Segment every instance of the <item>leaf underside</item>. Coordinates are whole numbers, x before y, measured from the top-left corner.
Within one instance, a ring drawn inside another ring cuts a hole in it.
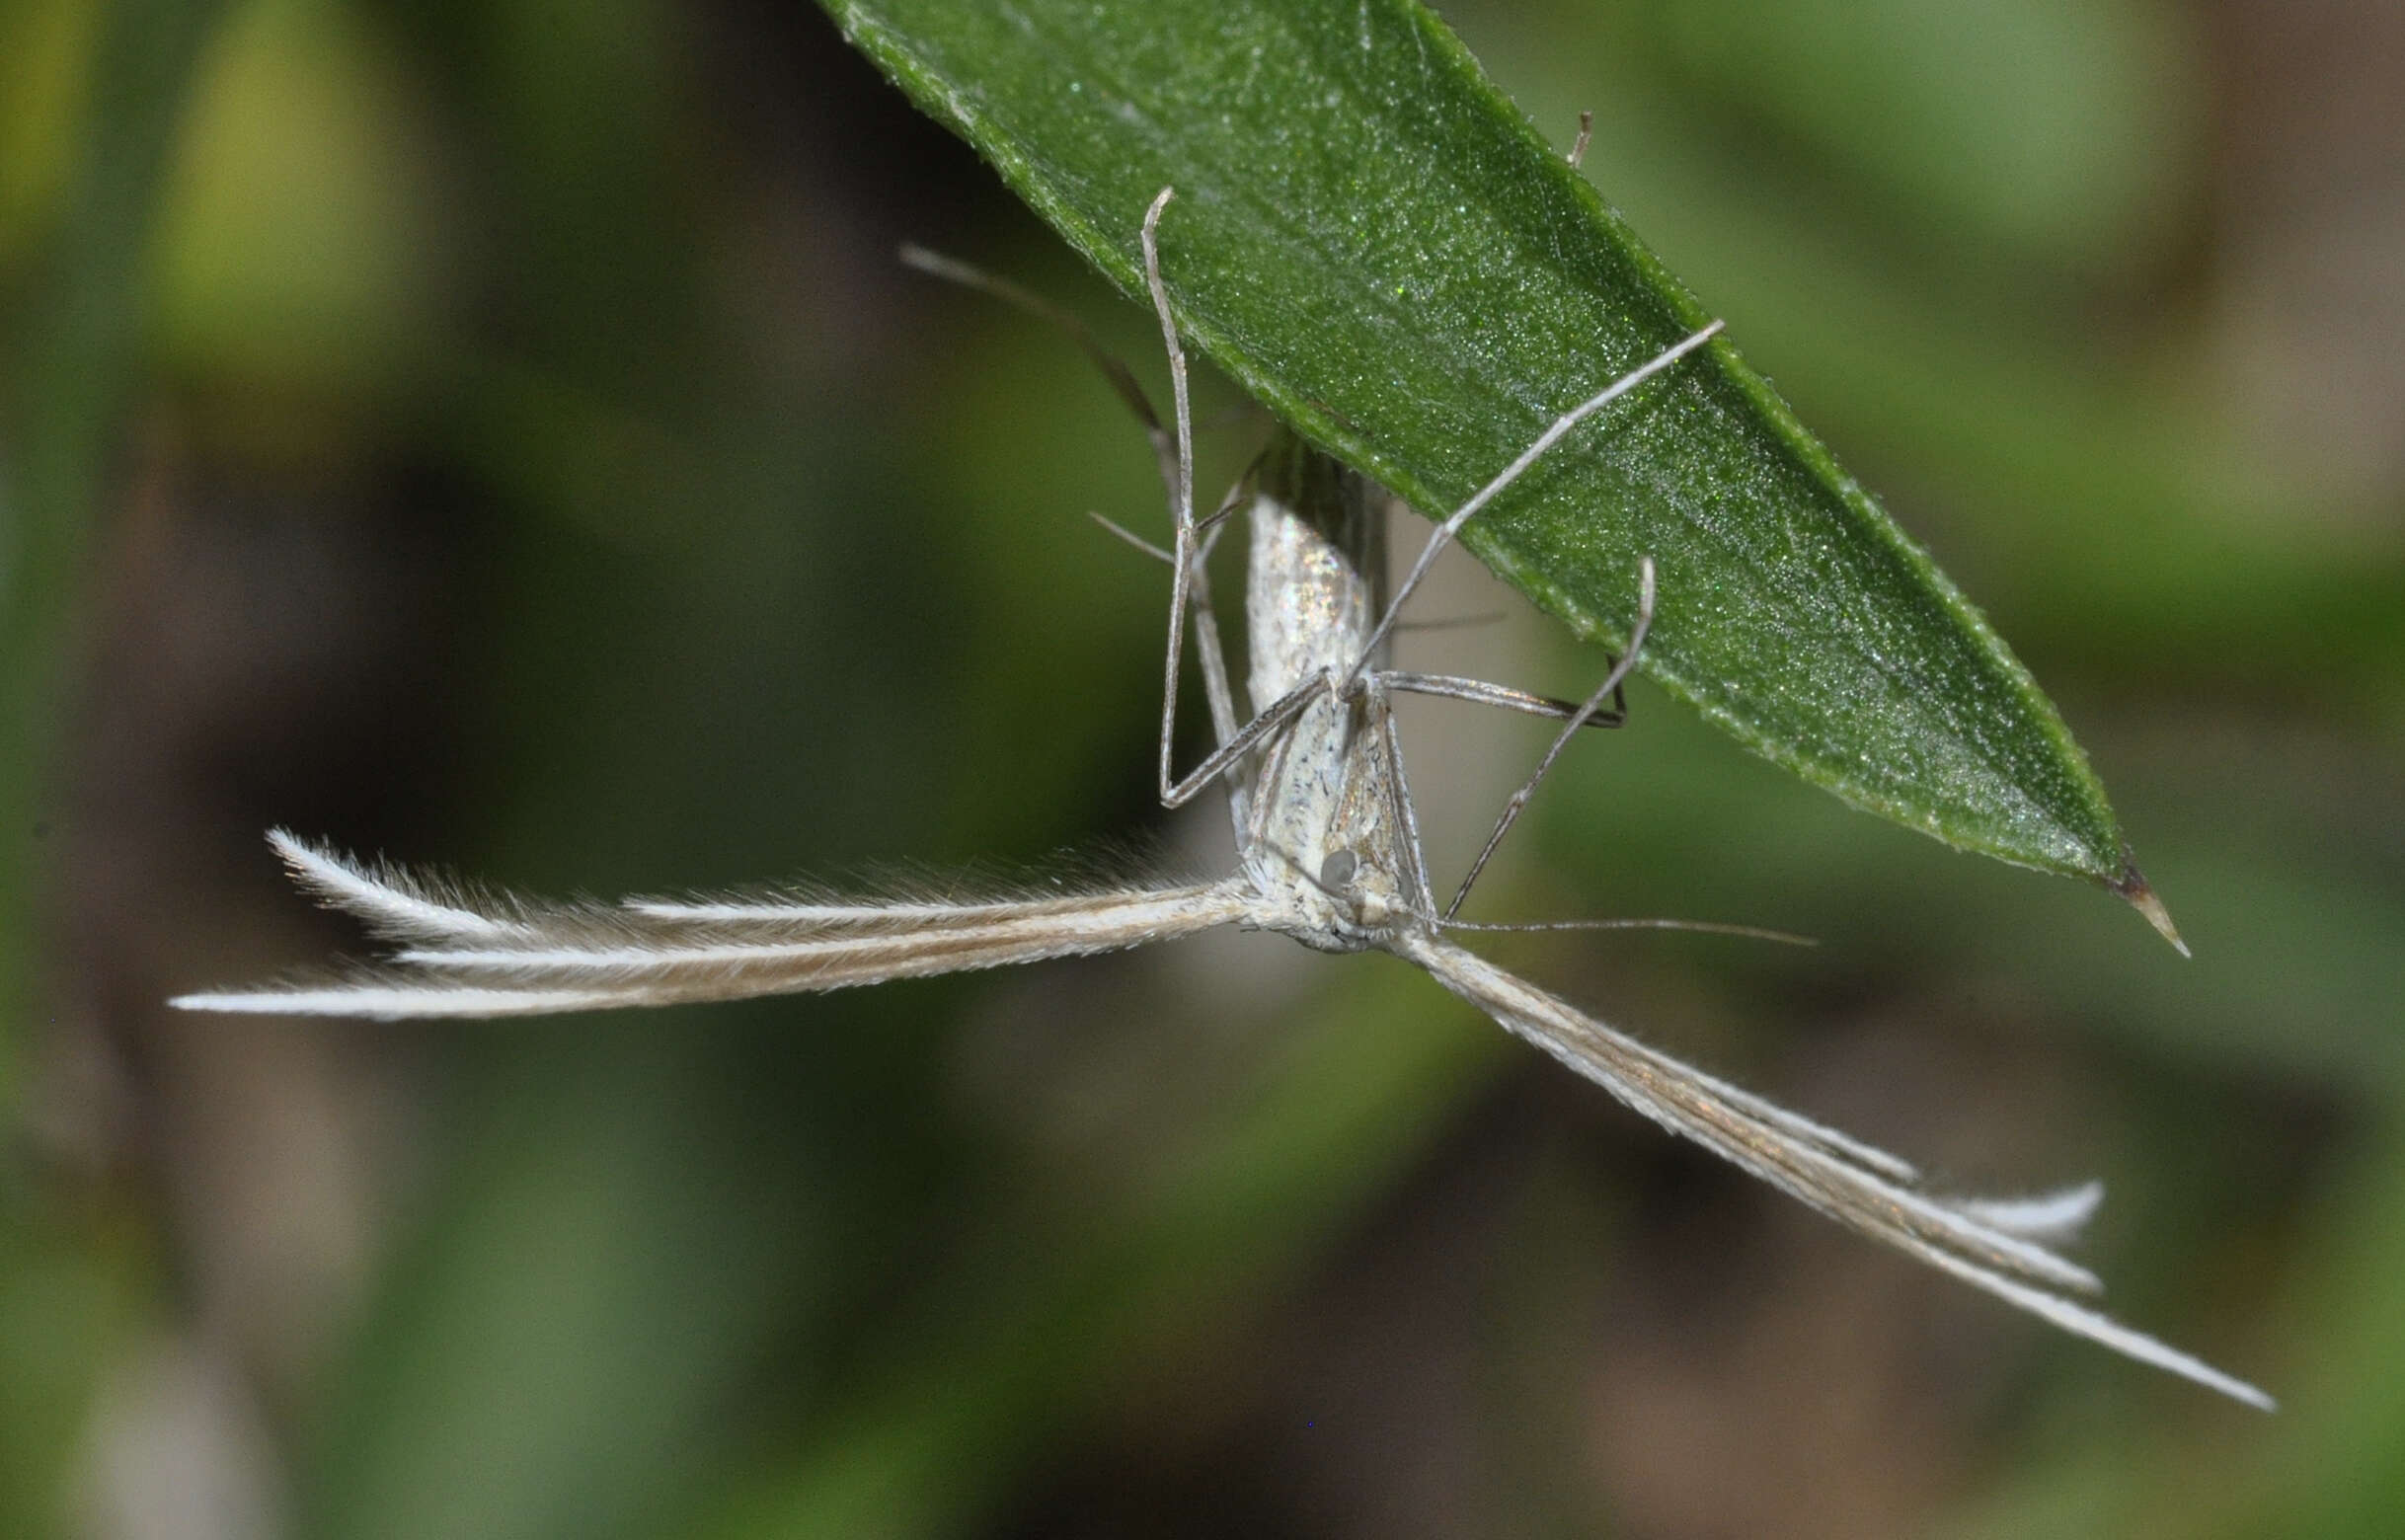
[[[1472,494],[1565,410],[1711,318],[1484,75],[1454,36],[1416,0],[824,0],[846,34],[923,107],[984,153],[1014,190],[1125,291],[1140,295],[1139,221],[1164,186],[1178,192],[1162,225],[1163,270],[1181,327],[1195,345],[1305,437],[1439,517]],[[1634,609],[1639,556],[1651,554],[1661,573],[1658,617],[1642,658],[1644,672],[1760,754],[1850,802],[1969,851],[2098,882],[2150,906],[2098,781],[2050,702],[1970,603],[1811,435],[1725,336],[1586,424],[1463,532],[1474,555],[1587,639],[1623,643]]]

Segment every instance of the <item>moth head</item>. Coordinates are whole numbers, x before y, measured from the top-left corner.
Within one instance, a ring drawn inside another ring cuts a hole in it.
[[[1371,927],[1383,927],[1392,916],[1392,907],[1381,884],[1366,884],[1361,881],[1364,871],[1358,855],[1350,849],[1337,849],[1323,858],[1317,885],[1332,896],[1347,900],[1352,906],[1356,923]]]

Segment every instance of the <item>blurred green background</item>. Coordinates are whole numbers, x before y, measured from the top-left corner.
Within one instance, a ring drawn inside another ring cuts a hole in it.
[[[1161,523],[1143,441],[1061,336],[893,263],[905,237],[979,261],[1076,308],[1158,386],[1149,328],[843,45],[815,9],[766,0],[4,1],[0,43],[0,1534],[121,1537],[2391,1535],[2405,1506],[2405,14],[2373,0],[1648,0],[1445,8],[1495,75],[1559,142],[1593,109],[1589,174],[2018,648],[2083,738],[2198,958],[2183,963],[2103,894],[1956,856],[1782,778],[1643,688],[1627,731],[1581,746],[1480,890],[1487,917],[1683,914],[1810,931],[1812,953],[1696,936],[1500,938],[1494,953],[1627,1027],[1977,1188],[2015,1192],[2102,1174],[2113,1194],[2087,1248],[2121,1313],[2283,1397],[2269,1420],[2067,1339],[1846,1235],[1631,1118],[1389,959],[1323,959],[1261,936],[833,997],[525,1025],[400,1028],[172,1017],[160,1001],[359,946],[284,888],[258,835],[270,822],[547,891],[652,890],[907,863],[997,868],[1117,844],[1206,869],[1226,858],[1217,811],[1164,820],[1148,793],[1163,578],[1084,520]],[[1439,873],[1458,870],[1544,729],[1424,702],[1405,720]],[[1407,661],[1580,694],[1599,663],[1463,564],[1422,613],[1493,622],[1405,638]],[[1210,466],[1232,469],[1259,427],[1206,380]]]

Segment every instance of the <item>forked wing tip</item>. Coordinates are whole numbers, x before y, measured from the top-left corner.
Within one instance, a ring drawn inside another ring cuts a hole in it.
[[[2106,1192],[2101,1181],[2091,1181],[2057,1191],[2023,1198],[1955,1198],[1952,1205],[1987,1226],[2032,1240],[2067,1241],[2075,1238],[2100,1208]]]
[[[2165,1370],[2268,1414],[2279,1411],[2277,1400],[2254,1385],[2222,1371],[2197,1357],[2087,1307],[2009,1278],[1960,1258],[1939,1261],[1942,1268],[2031,1314],[2132,1359]]]

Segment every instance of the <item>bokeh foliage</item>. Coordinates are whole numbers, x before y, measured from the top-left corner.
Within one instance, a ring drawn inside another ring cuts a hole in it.
[[[2114,1188],[2093,1255],[2124,1314],[2267,1384],[2289,1409],[2264,1424],[1918,1278],[1652,1138],[1394,966],[1303,957],[1273,938],[806,1002],[431,1034],[168,1020],[165,993],[319,958],[349,938],[305,925],[255,842],[269,819],[551,890],[657,888],[906,860],[1014,863],[1136,833],[1186,850],[1148,806],[1159,577],[1078,516],[1158,517],[1144,446],[1057,336],[895,269],[896,239],[941,245],[1063,299],[1157,380],[1147,328],[804,7],[247,0],[221,7],[19,0],[0,11],[0,512],[7,520],[9,1154],[0,1216],[0,1529],[10,1533],[648,1535],[1742,1531],[1767,1509],[1800,1533],[2376,1535],[2400,1504],[2405,947],[2404,457],[2394,420],[2306,411],[2348,339],[2300,330],[2266,252],[2382,228],[2323,206],[2344,175],[2240,158],[2282,124],[2273,88],[2242,99],[2241,11],[2137,3],[1460,5],[1447,18],[1541,127],[1598,114],[1589,176],[2013,641],[2088,746],[2199,955],[2183,965],[2089,893],[1957,857],[1787,780],[1650,694],[1632,728],[1576,755],[1480,900],[1495,913],[1671,913],[1787,925],[1824,938],[1802,956],[1693,938],[1511,948],[1514,962],[1622,1022],[1974,1183],[2038,1186],[2097,1170]],[[1467,827],[1537,749],[1533,732],[1433,712],[1410,724],[1421,779],[1472,788]],[[1515,681],[1575,694],[1595,658],[1518,625],[1407,641],[1430,667],[1487,647]]]

